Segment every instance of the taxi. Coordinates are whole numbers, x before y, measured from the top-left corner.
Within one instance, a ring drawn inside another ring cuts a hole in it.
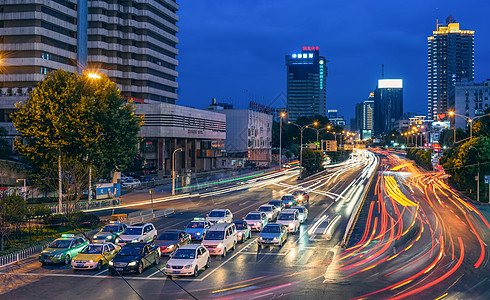
[[[71,264],[72,268],[82,270],[94,269],[101,270],[103,266],[108,264],[110,260],[114,257],[121,248],[121,247],[109,242],[101,244],[90,244],[86,247],[77,255],[72,259]]]
[[[122,223],[119,221],[110,221],[110,224],[109,224],[105,226],[97,233],[93,236],[93,242],[96,243],[112,242],[113,243],[115,242],[116,238],[118,238],[126,228],[128,224]]]
[[[210,222],[206,221],[206,219],[204,218],[194,218],[186,227],[184,231],[189,234],[190,234],[191,238],[191,240],[202,240],[206,232],[211,226]]]
[[[62,234],[61,238],[56,239],[53,243],[49,244],[47,248],[43,250],[39,256],[39,260],[43,265],[51,263],[60,263],[68,265],[71,261],[71,258],[76,256],[81,250],[89,244],[89,241],[81,237],[77,237],[73,234]]]

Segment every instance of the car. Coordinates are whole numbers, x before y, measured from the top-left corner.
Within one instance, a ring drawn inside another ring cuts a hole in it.
[[[169,278],[173,275],[192,275],[197,278],[199,270],[209,268],[210,264],[210,256],[209,252],[203,245],[199,244],[192,244],[183,246],[177,250],[167,263],[164,272]]]
[[[158,265],[160,260],[160,255],[159,248],[152,243],[146,243],[133,243],[125,245],[113,258],[109,263],[109,274],[114,275],[117,273],[136,273],[141,274],[143,270],[152,265]]]
[[[302,203],[309,202],[309,195],[307,191],[303,190],[298,190],[294,192],[293,195],[296,199],[298,203]]]
[[[189,223],[186,227],[184,231],[191,235],[191,240],[202,240],[207,230],[211,227],[211,223],[205,220],[207,219],[204,218],[194,218],[194,220]]]
[[[300,223],[304,223],[307,220],[308,216],[308,209],[306,207],[302,206],[294,206],[290,208],[293,209],[297,209],[299,213],[299,215]]]
[[[274,223],[270,223],[265,226],[262,230],[259,236],[258,241],[258,245],[262,248],[266,245],[276,245],[280,247],[285,243],[287,239],[288,233],[287,227],[282,224]]]
[[[81,237],[76,237],[72,234],[62,234],[61,238],[56,239],[55,241],[49,244],[47,248],[43,250],[39,256],[39,260],[43,265],[52,263],[54,264],[61,263],[67,265],[71,263],[71,258],[75,257],[81,250],[89,244],[89,241]]]
[[[237,241],[239,241],[243,244],[246,240],[251,238],[251,229],[249,225],[246,221],[233,221],[233,222],[235,225],[237,233]]]
[[[272,205],[261,205],[258,209],[257,211],[262,212],[264,212],[267,216],[269,222],[271,222],[275,220],[276,219],[279,212],[277,208],[276,210],[276,207]]]
[[[297,201],[295,197],[291,194],[285,194],[281,199],[284,203],[285,204],[285,208],[291,208],[289,207],[293,206],[297,205]]]
[[[138,223],[127,227],[124,231],[116,240],[115,243],[122,246],[129,243],[134,243],[149,242],[154,241],[157,237],[157,231],[152,223]]]
[[[230,249],[235,249],[237,241],[237,234],[235,224],[231,223],[220,223],[214,225],[207,231],[202,243],[208,250],[211,255],[221,255],[225,257]]]
[[[297,209],[286,209],[280,213],[278,217],[276,222],[283,225],[287,226],[288,231],[290,232],[294,232],[294,233],[298,230],[300,226],[299,213]]]
[[[131,179],[127,180],[122,183],[122,187],[133,188],[135,188],[141,185],[141,184],[140,180],[136,179]]]
[[[141,182],[154,182],[155,180],[155,178],[153,177],[147,176],[141,177]]]
[[[233,215],[229,209],[214,209],[207,215],[206,220],[207,221],[213,224],[216,223],[231,223],[233,220]]]
[[[273,205],[276,209],[277,210],[277,214],[279,214],[285,207],[285,205],[283,201],[281,200],[273,200],[268,202],[269,205]]]
[[[74,270],[78,269],[81,270],[94,269],[101,270],[103,266],[108,264],[110,260],[114,257],[121,248],[121,247],[110,242],[95,244],[89,244],[72,259],[71,265]]]
[[[120,236],[125,229],[127,228],[127,224],[119,222],[120,221],[110,221],[110,224],[109,224],[105,226],[97,233],[93,236],[93,242],[96,243],[101,243],[110,242],[115,243],[116,238]]]
[[[191,243],[191,236],[184,231],[178,230],[168,230],[160,234],[154,242],[154,244],[160,248],[160,253],[163,255],[170,255],[176,251],[180,247]]]
[[[268,219],[266,214],[263,212],[259,212],[255,211],[257,212],[252,212],[248,213],[246,217],[244,217],[244,221],[246,221],[250,226],[252,230],[259,231],[268,223]]]

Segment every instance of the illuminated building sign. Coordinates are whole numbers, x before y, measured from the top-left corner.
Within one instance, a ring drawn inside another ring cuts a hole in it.
[[[403,88],[402,79],[380,79],[382,80],[378,80],[378,88]]]
[[[320,66],[320,89],[323,89],[323,85],[324,73],[324,69],[323,67],[324,61],[322,58],[319,62]]]
[[[313,58],[313,53],[300,53],[296,54],[297,53],[293,54],[292,53],[292,58],[296,59],[296,58],[300,59]]]
[[[309,47],[311,46],[305,46],[301,48],[303,49],[301,50],[306,51],[319,51],[319,47],[317,46]]]

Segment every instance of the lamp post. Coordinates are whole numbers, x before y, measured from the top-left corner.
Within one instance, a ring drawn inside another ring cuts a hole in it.
[[[480,172],[480,166],[479,168],[480,161],[479,163],[480,158],[478,156],[477,161],[478,159],[477,166],[478,164],[477,175],[477,179],[476,177],[477,183],[477,202],[479,202],[479,184],[480,178],[479,180]],[[478,149],[472,146],[471,146],[467,149],[474,149],[477,151],[478,155],[479,153]]]
[[[490,116],[490,113],[483,115],[477,116],[473,118],[469,118],[468,116],[461,115],[454,112],[455,111],[451,111],[447,113],[449,114],[449,115],[454,117],[454,143],[456,143],[456,130],[455,117],[458,116],[466,119],[470,126],[470,140],[472,137],[472,129],[474,121],[475,120],[488,116]]]
[[[279,162],[279,168],[281,171],[282,167],[282,122],[283,118],[287,115],[283,112],[281,112],[280,117],[280,145]]]
[[[318,129],[311,127],[308,128],[316,131],[316,141],[318,144],[319,140],[319,133],[323,130],[328,130],[328,128],[322,128]]]
[[[91,180],[92,174],[92,165],[90,160],[89,170],[88,189],[88,202],[90,206],[90,204],[92,197],[92,184]],[[101,79],[101,76],[98,74],[94,72],[87,73],[87,75],[88,79],[96,80]]]
[[[172,195],[175,195],[175,155],[177,151],[181,151],[184,149],[180,148],[178,148],[174,150],[172,156]]]
[[[311,124],[303,126],[298,125],[298,124],[288,121],[288,124],[291,124],[299,128],[300,130],[300,176],[302,176],[302,158],[303,146],[302,142],[303,138],[303,131],[310,126],[316,124]]]
[[[26,200],[26,179],[16,179],[16,181],[17,183],[21,181],[23,181],[23,194],[25,202]]]

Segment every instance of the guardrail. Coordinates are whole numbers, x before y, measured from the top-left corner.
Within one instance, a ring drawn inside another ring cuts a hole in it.
[[[5,255],[0,257],[0,267],[6,266],[15,263],[19,262],[35,254],[39,253],[48,247],[48,245],[52,243],[52,239],[51,241],[38,245],[34,246]],[[96,233],[100,229],[94,229],[84,233],[89,237]],[[83,234],[77,234],[77,236],[83,236]]]
[[[120,205],[120,199],[118,198],[113,198],[115,199],[94,200],[89,202],[87,201],[75,203],[74,205],[69,203],[63,203],[62,206],[63,211],[66,212],[69,207],[70,211],[74,206],[74,210],[87,210],[101,208],[105,208],[116,207]],[[53,213],[58,213],[59,211],[59,205],[57,204],[48,204],[47,206],[51,211]]]
[[[130,225],[140,222],[144,222],[155,219],[156,218],[162,217],[166,217],[171,214],[175,214],[175,210],[174,207],[162,210],[157,210],[153,211],[150,209],[146,210],[142,210],[128,214],[126,222]]]

